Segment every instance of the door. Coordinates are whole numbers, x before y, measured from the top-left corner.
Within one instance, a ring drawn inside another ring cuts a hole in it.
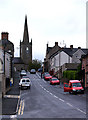
[[[70,88],[68,83],[64,83],[64,92],[70,92],[71,90],[71,88]]]

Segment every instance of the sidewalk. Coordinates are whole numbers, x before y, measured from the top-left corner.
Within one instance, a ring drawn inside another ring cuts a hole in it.
[[[2,99],[2,115],[12,115],[16,114],[16,111],[19,98],[20,91],[19,88],[19,81],[20,77],[19,79],[19,74],[20,73],[16,72],[14,74],[14,84],[12,85],[11,90],[6,93],[6,94]]]

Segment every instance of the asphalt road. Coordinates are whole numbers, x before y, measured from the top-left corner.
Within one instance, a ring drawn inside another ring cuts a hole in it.
[[[86,94],[82,94],[74,95],[67,93],[68,92],[65,93],[62,85],[55,85],[53,86],[49,84],[49,81],[45,81],[43,78],[42,80],[38,74],[39,73],[33,74],[28,73],[27,75],[29,76],[32,83],[32,85],[30,89],[25,90],[21,90],[20,93],[20,99],[21,97],[20,105],[18,113],[17,118],[86,118]]]

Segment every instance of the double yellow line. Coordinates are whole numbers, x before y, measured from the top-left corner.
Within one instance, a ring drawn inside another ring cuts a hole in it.
[[[24,100],[21,100],[20,102],[20,106],[18,111],[18,115],[23,115],[24,107]]]

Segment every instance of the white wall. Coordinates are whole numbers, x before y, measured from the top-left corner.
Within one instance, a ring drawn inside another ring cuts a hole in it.
[[[1,48],[0,50],[0,73],[3,73],[4,69],[4,66],[3,68],[4,63],[3,60],[4,62],[3,57],[3,52]]]
[[[10,56],[11,58],[10,54],[6,53],[5,56],[5,73],[6,77],[10,77],[11,73],[11,65]]]
[[[52,58],[50,60],[51,69],[55,69],[55,73],[58,69],[59,70],[60,67],[65,63],[72,63],[72,58],[67,54],[63,51],[62,52],[58,52],[58,54]]]

